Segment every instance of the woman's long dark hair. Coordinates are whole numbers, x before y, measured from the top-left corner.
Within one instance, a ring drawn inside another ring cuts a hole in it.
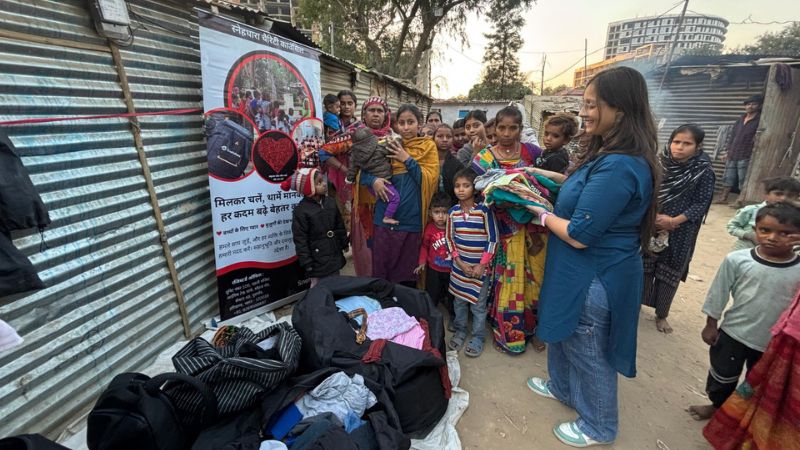
[[[598,98],[609,106],[617,109],[621,114],[617,119],[612,129],[605,136],[593,136],[586,153],[582,158],[583,162],[592,161],[602,154],[618,153],[644,157],[650,167],[652,180],[652,194],[650,206],[642,223],[640,238],[643,251],[648,252],[651,237],[655,235],[655,219],[658,206],[658,196],[661,177],[661,166],[658,159],[657,129],[650,109],[647,86],[644,77],[636,70],[626,67],[618,67],[603,71],[592,78],[589,84],[594,86]]]

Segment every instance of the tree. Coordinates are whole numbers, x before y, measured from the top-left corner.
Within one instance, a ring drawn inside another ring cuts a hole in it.
[[[517,53],[523,45],[521,31],[525,22],[521,12],[525,6],[511,0],[497,0],[497,7],[487,13],[487,17],[492,23],[492,32],[483,35],[489,40],[483,59],[485,67],[481,82],[473,86],[469,93],[469,98],[482,100],[518,99],[532,93],[520,71]]]
[[[772,33],[768,32],[758,37],[755,45],[745,46],[742,50],[744,53],[754,55],[787,56],[791,56],[795,57],[800,56],[800,22],[794,22],[778,32]]]
[[[560,92],[570,89],[570,87],[565,84],[561,84],[555,87],[545,87],[542,95],[549,96],[557,95]]]
[[[467,41],[465,26],[468,13],[475,12],[479,14],[493,10],[498,3],[530,5],[534,0],[393,0],[389,1],[369,0],[301,0],[298,23],[308,27],[315,22],[323,30],[321,48],[330,52],[333,45],[334,55],[369,67],[383,73],[407,80],[416,81],[420,61],[431,48],[436,33],[449,33],[463,43]],[[329,26],[333,25],[333,41],[331,41]]]

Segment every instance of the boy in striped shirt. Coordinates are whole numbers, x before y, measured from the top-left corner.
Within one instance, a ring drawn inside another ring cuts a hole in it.
[[[455,333],[448,344],[450,348],[457,351],[463,347],[467,337],[468,312],[472,311],[472,338],[467,345],[465,352],[466,356],[477,357],[482,353],[484,348],[487,300],[491,285],[490,271],[486,269],[491,263],[495,253],[497,242],[497,227],[493,213],[488,207],[475,201],[474,172],[468,168],[458,172],[454,178],[454,190],[459,203],[449,210],[446,237],[448,249],[452,257],[453,263],[450,279],[449,291],[454,297],[455,321]]]

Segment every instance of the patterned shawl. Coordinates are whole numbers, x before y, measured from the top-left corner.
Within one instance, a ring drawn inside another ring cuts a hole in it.
[[[711,161],[707,154],[701,151],[695,156],[684,162],[675,161],[672,156],[668,144],[664,149],[661,155],[661,161],[663,169],[663,178],[659,193],[659,210],[663,209],[686,193],[691,191],[701,177],[707,170],[711,170]]]

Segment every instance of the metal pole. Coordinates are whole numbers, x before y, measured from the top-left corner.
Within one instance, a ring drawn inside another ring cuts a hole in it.
[[[587,69],[588,47],[588,38],[585,38],[585,47],[584,64],[583,81],[581,85],[586,86],[588,74],[587,73]]]
[[[681,29],[688,6],[689,0],[685,0],[681,14],[679,18],[676,30],[675,36],[671,45],[666,64],[665,70],[660,83],[659,92],[662,88],[668,73],[670,67],[677,43],[679,39]]]
[[[330,47],[331,55],[335,57],[334,46],[334,26],[332,20],[329,25],[330,35]]]
[[[544,96],[543,95],[544,87],[544,77],[546,61],[546,54],[543,54],[543,60],[542,65],[541,76],[540,95]]]

